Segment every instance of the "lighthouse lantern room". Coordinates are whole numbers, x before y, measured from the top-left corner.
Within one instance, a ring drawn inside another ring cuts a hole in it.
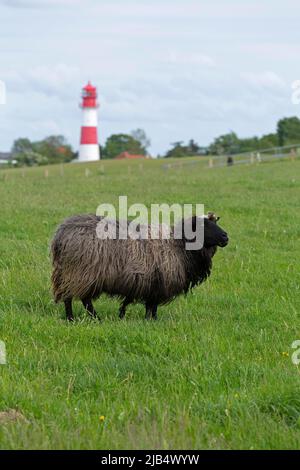
[[[81,130],[81,134],[79,154],[78,162],[96,161],[100,159],[100,153],[99,149],[97,128],[98,124],[97,113],[98,106],[97,99],[97,89],[89,81],[82,91],[82,101],[80,105],[83,115],[83,120]]]

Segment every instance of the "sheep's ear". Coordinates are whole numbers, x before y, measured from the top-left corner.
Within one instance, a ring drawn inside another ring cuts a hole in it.
[[[220,220],[220,216],[217,216],[216,218],[216,222]]]
[[[221,217],[216,216],[214,212],[208,212],[207,217],[210,221],[211,220],[216,223],[219,219]]]

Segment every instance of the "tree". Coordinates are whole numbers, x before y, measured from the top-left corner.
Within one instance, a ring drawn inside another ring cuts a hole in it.
[[[277,131],[278,139],[279,146],[283,146],[300,142],[300,121],[298,117],[294,116],[289,118],[284,118],[278,121],[277,127]]]
[[[187,156],[187,148],[183,145],[183,141],[179,141],[171,144],[172,146],[172,148],[166,153],[165,158],[181,158]]]
[[[31,151],[25,151],[27,152],[17,154],[16,156],[17,166],[35,166],[46,165],[49,163],[48,158],[38,153]]]
[[[145,151],[146,152],[149,147],[150,147],[151,143],[150,139],[147,136],[144,130],[139,128],[137,129],[132,131],[131,134],[131,135],[136,141],[140,142],[140,143],[142,147]]]
[[[212,144],[209,147],[209,152],[212,154],[218,155],[227,154],[231,154],[238,153],[240,148],[240,142],[237,136],[234,132],[230,132],[230,133],[222,135],[214,140]]]
[[[68,162],[72,160],[74,156],[71,146],[67,144],[65,137],[61,135],[54,135],[48,137],[41,141],[35,143],[35,150],[42,155],[49,159],[49,163],[57,163]]]
[[[113,134],[107,139],[104,147],[102,153],[103,158],[109,159],[110,158],[114,158],[124,151],[134,154],[138,154],[145,155],[147,150],[142,146],[141,142],[136,139],[131,135],[125,134]]]
[[[14,159],[16,159],[19,165],[28,165],[26,166],[40,165],[56,163],[67,162],[71,161],[75,156],[70,145],[67,142],[64,136],[58,135],[60,136],[50,136],[41,141],[36,142],[32,142],[28,139],[25,138],[17,139],[12,146],[12,152]]]
[[[193,155],[197,155],[199,153],[200,149],[199,145],[193,140],[195,139],[190,139],[190,140],[187,146],[187,150],[188,154]]]
[[[251,152],[259,149],[259,141],[258,137],[254,136],[255,137],[244,138],[240,139],[239,137],[238,140],[238,152],[242,153],[245,152]]]
[[[178,158],[198,155],[200,154],[205,156],[207,148],[201,147],[192,139],[190,139],[187,145],[184,145],[183,141],[178,141],[171,144],[172,148],[165,154],[165,158]]]
[[[279,141],[278,136],[276,133],[272,133],[264,135],[258,140],[259,149],[266,149],[276,147],[279,145]]]
[[[19,138],[14,141],[11,151],[14,157],[15,157],[20,154],[25,154],[26,152],[33,151],[34,144],[27,138]]]

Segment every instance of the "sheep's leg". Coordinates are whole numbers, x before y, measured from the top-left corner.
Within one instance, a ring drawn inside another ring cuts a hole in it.
[[[97,314],[92,303],[92,300],[89,298],[85,299],[82,299],[82,302],[84,307],[91,316],[96,319],[97,318]]]
[[[146,304],[146,314],[145,318],[146,320],[150,320],[152,315],[152,307],[148,304]]]
[[[121,319],[125,317],[126,312],[126,308],[131,302],[130,300],[125,298],[122,303],[119,310],[119,318]]]
[[[74,321],[74,318],[72,310],[72,299],[68,299],[64,301],[66,314],[66,317],[68,321]]]
[[[157,305],[151,305],[146,303],[146,314],[145,318],[146,320],[150,320],[151,318],[155,320],[157,319]]]
[[[153,320],[157,320],[157,305],[154,305],[152,308],[152,316]]]

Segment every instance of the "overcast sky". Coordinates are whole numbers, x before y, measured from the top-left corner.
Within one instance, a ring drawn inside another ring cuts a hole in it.
[[[300,106],[291,104],[291,83],[300,78],[300,5],[299,0],[131,0],[0,0],[0,79],[7,84],[7,105],[0,105],[0,151],[8,150],[16,137],[39,139],[51,134],[64,134],[77,150],[81,117],[78,105],[82,86],[90,79],[98,88],[100,101],[99,120],[99,133],[101,144],[111,133],[128,132],[138,127],[144,128],[152,142],[151,153],[164,152],[172,141],[193,139],[204,146],[219,134],[234,130],[241,136],[259,135],[274,131],[277,120],[283,116],[300,115]]]

